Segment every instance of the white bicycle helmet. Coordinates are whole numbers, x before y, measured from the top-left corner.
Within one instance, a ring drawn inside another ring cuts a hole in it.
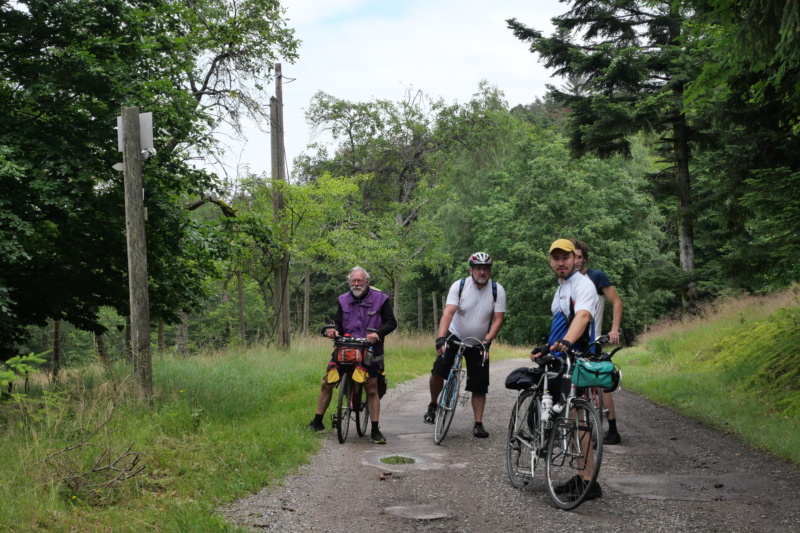
[[[492,265],[492,259],[490,255],[486,253],[482,252],[478,252],[469,257],[469,266],[473,267],[477,265]]]

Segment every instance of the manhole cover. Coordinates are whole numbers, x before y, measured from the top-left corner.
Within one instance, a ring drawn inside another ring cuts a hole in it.
[[[396,456],[383,457],[380,459],[383,463],[395,465],[408,464],[412,464],[416,462],[416,460],[412,458],[403,456],[399,456],[395,455]]]

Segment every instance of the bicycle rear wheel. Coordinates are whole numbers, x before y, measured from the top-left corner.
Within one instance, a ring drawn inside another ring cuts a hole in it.
[[[585,400],[579,399],[574,401],[570,412],[556,418],[548,443],[546,467],[548,491],[553,505],[564,510],[573,510],[584,501],[592,485],[596,480],[601,465],[603,446],[600,419],[594,407]]]
[[[452,421],[458,402],[458,398],[461,376],[460,370],[452,370],[441,393],[437,407],[436,414],[434,432],[434,440],[437,445],[441,443],[448,431]]]
[[[369,407],[367,399],[366,384],[360,384],[353,387],[353,399],[352,403],[355,413],[356,427],[359,437],[362,437],[366,434],[368,425],[370,419],[369,412]]]
[[[599,387],[586,388],[586,397],[595,409],[600,419],[602,425],[607,426],[607,415],[603,412],[605,411],[603,401],[603,389]],[[605,433],[606,429],[605,427],[601,427],[601,434]]]
[[[350,406],[351,390],[351,376],[349,372],[344,372],[342,376],[339,388],[339,392],[337,410],[337,435],[340,443],[345,443],[349,428],[351,408]]]
[[[506,453],[508,477],[512,486],[519,489],[523,488],[534,478],[536,465],[542,448],[541,429],[541,414],[542,408],[540,399],[535,390],[529,390],[520,394],[512,410],[509,423]]]

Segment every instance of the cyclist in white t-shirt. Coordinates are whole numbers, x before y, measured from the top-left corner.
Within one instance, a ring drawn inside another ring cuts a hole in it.
[[[440,322],[436,341],[437,357],[434,363],[429,381],[431,401],[424,416],[425,423],[434,423],[436,404],[454,360],[457,345],[446,342],[449,337],[459,341],[470,337],[481,339],[488,352],[489,345],[496,337],[503,323],[506,305],[505,288],[490,279],[492,258],[484,252],[478,252],[469,257],[470,277],[454,282],[450,288]],[[489,364],[488,353],[484,364],[483,349],[476,342],[476,346],[467,348],[464,353],[467,369],[466,391],[471,392],[475,424],[473,428],[473,436],[484,439],[489,435],[483,426],[482,420],[489,383]]]

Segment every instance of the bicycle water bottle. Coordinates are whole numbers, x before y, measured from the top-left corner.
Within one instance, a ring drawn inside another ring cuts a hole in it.
[[[367,353],[365,364],[366,365],[372,365],[374,360],[374,348],[371,344],[368,348]]]
[[[548,423],[553,405],[553,400],[551,395],[548,390],[545,390],[542,395],[541,399],[542,409],[542,420],[547,428]]]

